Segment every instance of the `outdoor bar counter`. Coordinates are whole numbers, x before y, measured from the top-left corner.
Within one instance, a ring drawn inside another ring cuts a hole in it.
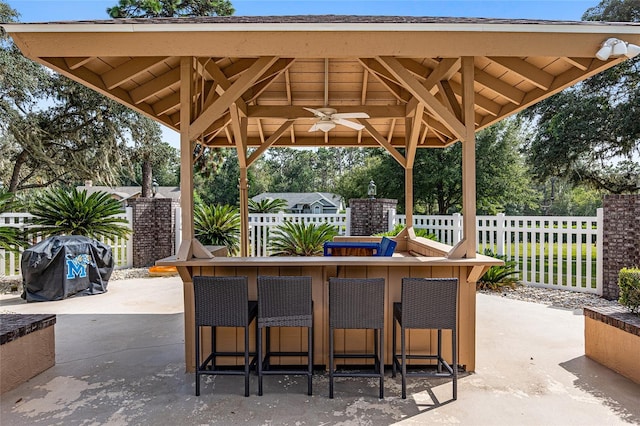
[[[469,371],[475,371],[475,350],[476,282],[490,266],[501,264],[499,260],[481,255],[467,259],[449,259],[445,256],[451,246],[420,238],[410,240],[399,241],[393,257],[354,256],[308,257],[230,257],[218,256],[208,259],[195,259],[180,261],[170,258],[158,261],[156,265],[169,265],[176,266],[183,281],[185,318],[185,357],[187,371],[194,371],[195,359],[194,328],[194,306],[192,277],[198,275],[221,276],[247,276],[249,280],[249,300],[257,300],[256,278],[260,275],[312,276],[312,296],[314,303],[314,364],[327,366],[328,359],[328,282],[331,277],[382,277],[386,280],[385,303],[385,364],[391,361],[392,326],[392,302],[400,301],[402,277],[416,277],[459,278],[458,336],[459,364]],[[272,331],[272,346],[289,351],[306,350],[306,331],[296,328],[284,328]],[[373,344],[371,331],[355,330],[337,330],[336,335],[336,350],[359,350],[364,347],[371,348]],[[219,328],[218,344],[234,350],[242,350],[243,341],[242,332],[231,328]],[[411,333],[430,333],[430,337],[413,340],[408,336],[409,350],[436,344],[436,331],[416,331]],[[450,332],[443,330],[443,347],[446,357],[450,359],[449,347]],[[287,359],[284,364],[297,363],[297,359]],[[251,337],[251,350],[255,340]],[[354,241],[362,241],[367,239],[359,238]],[[206,335],[204,345],[208,345]]]

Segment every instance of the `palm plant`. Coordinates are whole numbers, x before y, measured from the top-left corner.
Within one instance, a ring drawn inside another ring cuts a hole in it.
[[[285,209],[288,204],[286,200],[282,199],[266,199],[266,198],[257,202],[253,200],[249,200],[248,203],[249,213],[276,213],[281,211]]]
[[[272,252],[272,256],[317,256],[323,254],[323,246],[324,242],[329,241],[338,233],[337,228],[327,223],[318,224],[310,223],[306,224],[302,223],[296,223],[288,221],[276,227],[271,235],[270,242],[270,248]]]
[[[19,228],[7,226],[0,226],[0,249],[8,251],[18,251],[20,247],[25,246],[26,242]],[[14,211],[17,206],[12,193],[2,192],[4,193],[0,193],[0,214]]]
[[[229,205],[207,205],[201,204],[196,206],[194,213],[194,230],[195,236],[203,245],[222,245],[226,246],[228,251],[231,255],[235,255],[239,250],[239,237],[241,222],[240,215],[238,209]]]
[[[123,218],[114,216],[124,212],[121,202],[113,198],[106,192],[100,190],[89,195],[86,190],[79,191],[75,188],[69,191],[59,188],[46,191],[29,205],[29,212],[34,216],[29,222],[36,227],[30,229],[31,232],[40,233],[45,237],[56,235],[80,235],[95,239],[102,238],[125,237],[131,232],[127,226],[128,221]]]
[[[487,289],[496,290],[501,287],[506,286],[513,287],[517,284],[518,280],[514,275],[518,274],[517,266],[517,262],[512,260],[507,260],[507,257],[503,255],[495,255],[490,249],[486,249],[484,253],[485,255],[503,260],[505,264],[501,266],[492,266],[480,279],[477,283],[477,289]]]

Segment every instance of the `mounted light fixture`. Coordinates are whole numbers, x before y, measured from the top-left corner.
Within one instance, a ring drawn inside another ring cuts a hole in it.
[[[596,54],[597,58],[603,61],[607,60],[611,57],[627,56],[628,58],[632,58],[640,54],[640,46],[628,43],[616,38],[608,38],[602,45]]]

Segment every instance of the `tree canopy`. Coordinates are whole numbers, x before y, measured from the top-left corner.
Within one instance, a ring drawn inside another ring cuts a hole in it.
[[[528,121],[531,131],[526,148],[527,155],[536,179],[543,182],[553,177],[564,179],[576,184],[583,184],[614,193],[634,192],[640,190],[640,85],[640,57],[624,62],[552,97],[523,112],[520,116]],[[596,6],[587,10],[583,16],[585,20],[621,21],[640,22],[640,0],[603,0]]]
[[[163,17],[194,16],[227,16],[232,15],[235,11],[229,0],[119,0],[118,5],[107,9],[107,12],[111,18],[140,18]]]

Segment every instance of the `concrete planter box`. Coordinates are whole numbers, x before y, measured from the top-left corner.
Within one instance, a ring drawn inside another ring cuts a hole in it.
[[[640,317],[630,313],[621,307],[603,307],[601,308],[584,308],[585,326],[585,352],[588,357],[630,379],[635,382],[640,384]]]

